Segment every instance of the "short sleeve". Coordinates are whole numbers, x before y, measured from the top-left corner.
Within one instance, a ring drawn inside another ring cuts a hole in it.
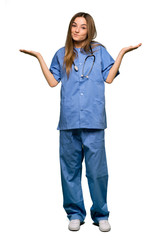
[[[102,69],[102,73],[104,81],[106,81],[106,79],[109,73],[109,71],[113,65],[115,61],[112,57],[108,52],[105,47],[102,46],[101,49],[101,53]],[[115,77],[119,75],[120,74],[119,69]]]
[[[56,52],[51,62],[51,64],[49,70],[53,75],[55,79],[59,82],[61,81],[61,77],[60,64],[58,60],[58,55]]]

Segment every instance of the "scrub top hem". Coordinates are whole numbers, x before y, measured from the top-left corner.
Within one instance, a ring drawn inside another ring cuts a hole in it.
[[[64,128],[57,128],[57,130],[65,130],[78,129],[107,129],[107,127],[103,127],[99,128],[101,127],[97,127],[91,126],[93,127],[78,127]]]

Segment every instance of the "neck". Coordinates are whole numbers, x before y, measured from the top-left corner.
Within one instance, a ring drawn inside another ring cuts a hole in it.
[[[74,42],[74,47],[77,48],[82,48],[83,44],[83,40],[82,42]]]

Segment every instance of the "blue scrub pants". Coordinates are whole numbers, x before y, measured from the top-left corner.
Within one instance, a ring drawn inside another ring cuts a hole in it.
[[[63,196],[63,206],[67,214],[68,220],[78,219],[82,222],[84,221],[86,214],[83,198],[81,184],[82,162],[85,156],[86,171],[86,175],[88,182],[91,197],[93,205],[90,210],[92,220],[96,223],[103,219],[108,219],[109,215],[107,204],[107,196],[108,174],[107,162],[105,148],[105,142],[104,129],[89,129],[79,128],[81,129],[60,130],[60,157],[61,177]]]

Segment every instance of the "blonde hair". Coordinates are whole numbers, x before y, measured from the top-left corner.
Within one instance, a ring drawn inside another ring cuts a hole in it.
[[[74,21],[77,17],[83,17],[86,19],[88,32],[86,40],[85,39],[82,47],[84,51],[89,53],[91,50],[90,51],[90,46],[93,48],[101,44],[98,43],[98,44],[94,41],[93,40],[97,35],[97,33],[94,21],[91,15],[87,13],[81,12],[79,12],[73,16],[69,24],[67,36],[65,46],[65,55],[63,65],[66,69],[66,72],[69,79],[69,76],[72,66],[74,60],[77,55],[76,51],[74,51],[74,40],[72,39],[71,32],[71,28]]]

